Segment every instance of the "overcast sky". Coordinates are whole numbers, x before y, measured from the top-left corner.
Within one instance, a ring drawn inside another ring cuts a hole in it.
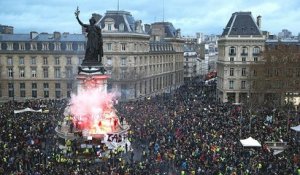
[[[119,9],[131,12],[135,20],[142,20],[144,24],[150,24],[154,22],[165,21],[172,22],[175,28],[180,28],[182,35],[194,36],[196,32],[201,32],[205,34],[221,34],[228,21],[233,13],[239,11],[251,11],[254,18],[260,14],[262,17],[262,30],[266,30],[274,34],[278,34],[283,28],[292,31],[293,35],[297,35],[300,31],[300,0],[163,0],[119,0]],[[0,24],[13,26],[15,33],[28,33],[32,31],[52,33],[54,31],[76,33],[80,33],[81,30],[79,25],[75,19],[74,12],[78,5],[81,12],[80,17],[83,22],[87,23],[92,13],[98,13],[102,15],[108,10],[118,10],[118,0],[0,0]]]

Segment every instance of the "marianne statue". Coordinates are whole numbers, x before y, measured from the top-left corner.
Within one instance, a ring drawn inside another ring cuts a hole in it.
[[[82,27],[84,27],[87,33],[87,44],[86,48],[85,57],[83,61],[83,64],[100,63],[100,65],[102,65],[103,49],[103,41],[102,36],[101,29],[99,26],[95,25],[96,23],[96,19],[93,17],[91,17],[89,21],[90,22],[89,26],[88,24],[83,24],[79,18],[79,14],[80,12],[78,6],[75,12],[75,15],[77,20]]]

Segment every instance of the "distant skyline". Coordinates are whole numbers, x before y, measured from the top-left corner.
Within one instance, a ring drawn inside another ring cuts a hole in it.
[[[46,1],[38,0],[0,0],[0,24],[14,26],[14,33],[28,33],[31,31],[52,33],[53,31],[76,33],[81,33],[81,29],[75,18],[74,13],[78,5],[81,12],[80,17],[83,22],[87,24],[92,13],[97,13],[103,16],[107,10],[122,10],[130,12],[135,20],[142,20],[143,24],[149,24],[163,21],[172,23],[175,28],[180,28],[183,36],[195,36],[198,31],[207,35],[214,34],[218,35],[222,34],[223,30],[231,16],[233,12],[246,11],[251,11],[255,20],[258,15],[262,15],[262,30],[268,31],[272,34],[278,34],[283,29],[287,29],[297,36],[300,31],[300,2],[297,0],[232,0],[230,1],[224,0],[134,0],[129,1],[125,0],[112,0],[108,1],[102,0],[50,0]]]

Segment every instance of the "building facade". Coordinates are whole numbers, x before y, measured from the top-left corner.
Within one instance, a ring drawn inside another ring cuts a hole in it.
[[[111,77],[108,81],[108,90],[113,91],[120,92],[121,100],[133,100],[152,96],[166,92],[169,92],[183,83],[183,42],[178,34],[179,31],[175,29],[171,23],[166,22],[160,23],[156,23],[149,25],[145,25],[146,32],[144,31],[141,20],[135,21],[131,14],[125,11],[107,11],[105,15],[101,19],[98,24],[102,29],[104,44],[104,58],[103,60],[108,73]]]
[[[77,66],[84,57],[85,39],[84,35],[80,34],[74,34],[54,32],[53,34],[32,32],[29,34],[0,34],[0,97],[0,101],[15,100],[22,100],[36,98],[63,98],[70,97],[75,84],[74,79],[74,74],[76,74]]]
[[[149,25],[145,25],[145,32],[140,20],[135,21],[131,14],[125,11],[107,11],[103,17],[99,16],[99,20],[97,24],[102,28],[104,57],[101,59],[110,77],[108,81],[108,91],[114,91],[120,93],[120,100],[132,100],[152,96],[170,91],[178,87],[183,84],[183,41],[180,36],[180,30],[176,30],[171,23],[166,22]],[[76,78],[78,67],[84,58],[86,38],[84,34],[73,34],[54,32],[53,34],[32,32],[29,34],[0,34],[0,101],[15,100],[22,100],[34,98],[69,98],[73,92],[76,92]]]
[[[250,79],[254,72],[250,72],[250,64],[257,64],[261,62],[262,58],[261,52],[264,50],[265,38],[260,29],[261,21],[261,17],[259,16],[257,17],[257,21],[254,20],[251,12],[237,12],[233,13],[230,19],[218,41],[218,49],[217,74],[217,95],[219,100],[223,102],[241,103],[247,99],[251,93],[251,84]]]

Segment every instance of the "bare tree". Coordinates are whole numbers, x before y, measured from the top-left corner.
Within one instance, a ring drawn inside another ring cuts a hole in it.
[[[251,99],[256,101],[254,103],[262,103],[272,105],[282,105],[285,99],[293,98],[295,93],[300,93],[300,47],[298,43],[290,43],[275,42],[271,43],[267,43],[264,52],[262,53],[263,59],[261,62],[255,62],[250,65],[251,77],[251,92],[256,98]]]

